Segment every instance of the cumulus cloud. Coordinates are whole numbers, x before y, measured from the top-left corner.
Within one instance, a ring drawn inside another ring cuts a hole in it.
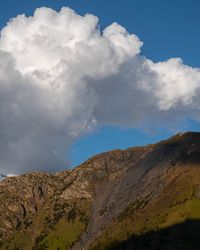
[[[6,173],[19,173],[30,170],[49,170],[53,171],[67,167],[67,153],[71,143],[84,133],[90,132],[97,126],[107,125],[134,126],[146,123],[178,118],[182,119],[189,115],[198,119],[199,108],[200,70],[183,64],[181,59],[175,58],[162,62],[155,63],[140,54],[143,44],[136,35],[128,33],[125,28],[118,24],[114,23],[100,31],[97,17],[89,14],[82,16],[75,13],[72,9],[62,8],[60,13],[48,8],[38,8],[32,17],[20,15],[10,20],[6,26],[1,30],[0,47],[0,171]]]

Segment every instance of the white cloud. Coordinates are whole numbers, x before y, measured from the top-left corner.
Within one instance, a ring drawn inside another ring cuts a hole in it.
[[[1,30],[0,47],[0,170],[5,173],[16,173],[28,170],[54,170],[65,167],[67,150],[73,141],[84,133],[90,132],[97,125],[118,125],[133,126],[147,122],[154,122],[171,118],[183,118],[188,114],[196,116],[199,105],[200,70],[184,65],[181,59],[171,59],[165,62],[155,63],[139,54],[143,44],[136,35],[129,34],[125,28],[114,22],[102,31],[98,27],[98,18],[92,15],[79,16],[72,10],[68,8],[62,8],[60,13],[48,8],[39,8],[35,12],[32,18],[20,15],[13,19]]]
[[[194,99],[200,87],[200,70],[188,66],[183,64],[181,58],[172,58],[165,62],[154,63],[149,60],[148,63],[151,70],[155,72],[157,77],[157,81],[152,84],[154,90],[154,94],[158,100],[158,105],[161,110],[168,110],[171,108],[175,108],[179,101],[182,105],[189,106],[194,106]],[[148,88],[147,84],[146,86],[147,90]]]

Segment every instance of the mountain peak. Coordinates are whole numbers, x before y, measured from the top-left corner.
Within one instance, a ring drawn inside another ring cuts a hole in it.
[[[187,139],[196,139],[196,140],[200,138],[200,132],[186,131],[188,132],[182,132],[178,133],[167,140],[176,139],[176,140],[180,139],[184,139],[182,138]]]

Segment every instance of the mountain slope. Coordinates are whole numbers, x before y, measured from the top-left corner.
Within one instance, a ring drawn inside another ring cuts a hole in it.
[[[0,227],[1,249],[107,249],[158,249],[159,238],[163,243],[163,249],[189,249],[185,241],[179,242],[177,246],[173,245],[168,231],[174,226],[190,219],[196,220],[200,218],[200,133],[189,133],[179,134],[165,141],[144,147],[130,148],[126,150],[115,150],[95,156],[73,170],[55,174],[35,173],[26,174],[18,177],[7,178],[0,183]],[[159,230],[163,232],[166,240],[162,240],[163,233],[154,234]],[[187,229],[187,222],[182,228]],[[152,239],[150,246],[147,239]]]

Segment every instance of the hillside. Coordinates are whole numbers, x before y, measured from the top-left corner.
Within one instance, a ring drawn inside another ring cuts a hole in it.
[[[136,147],[123,150],[115,150],[97,155],[72,170],[54,174],[38,173],[31,173],[15,177],[9,177],[0,182],[0,249],[18,250],[41,249],[63,250],[70,249],[76,250],[87,249],[91,250],[100,249],[199,249],[200,239],[200,133],[188,132],[189,133],[178,134],[162,142],[142,147]]]

